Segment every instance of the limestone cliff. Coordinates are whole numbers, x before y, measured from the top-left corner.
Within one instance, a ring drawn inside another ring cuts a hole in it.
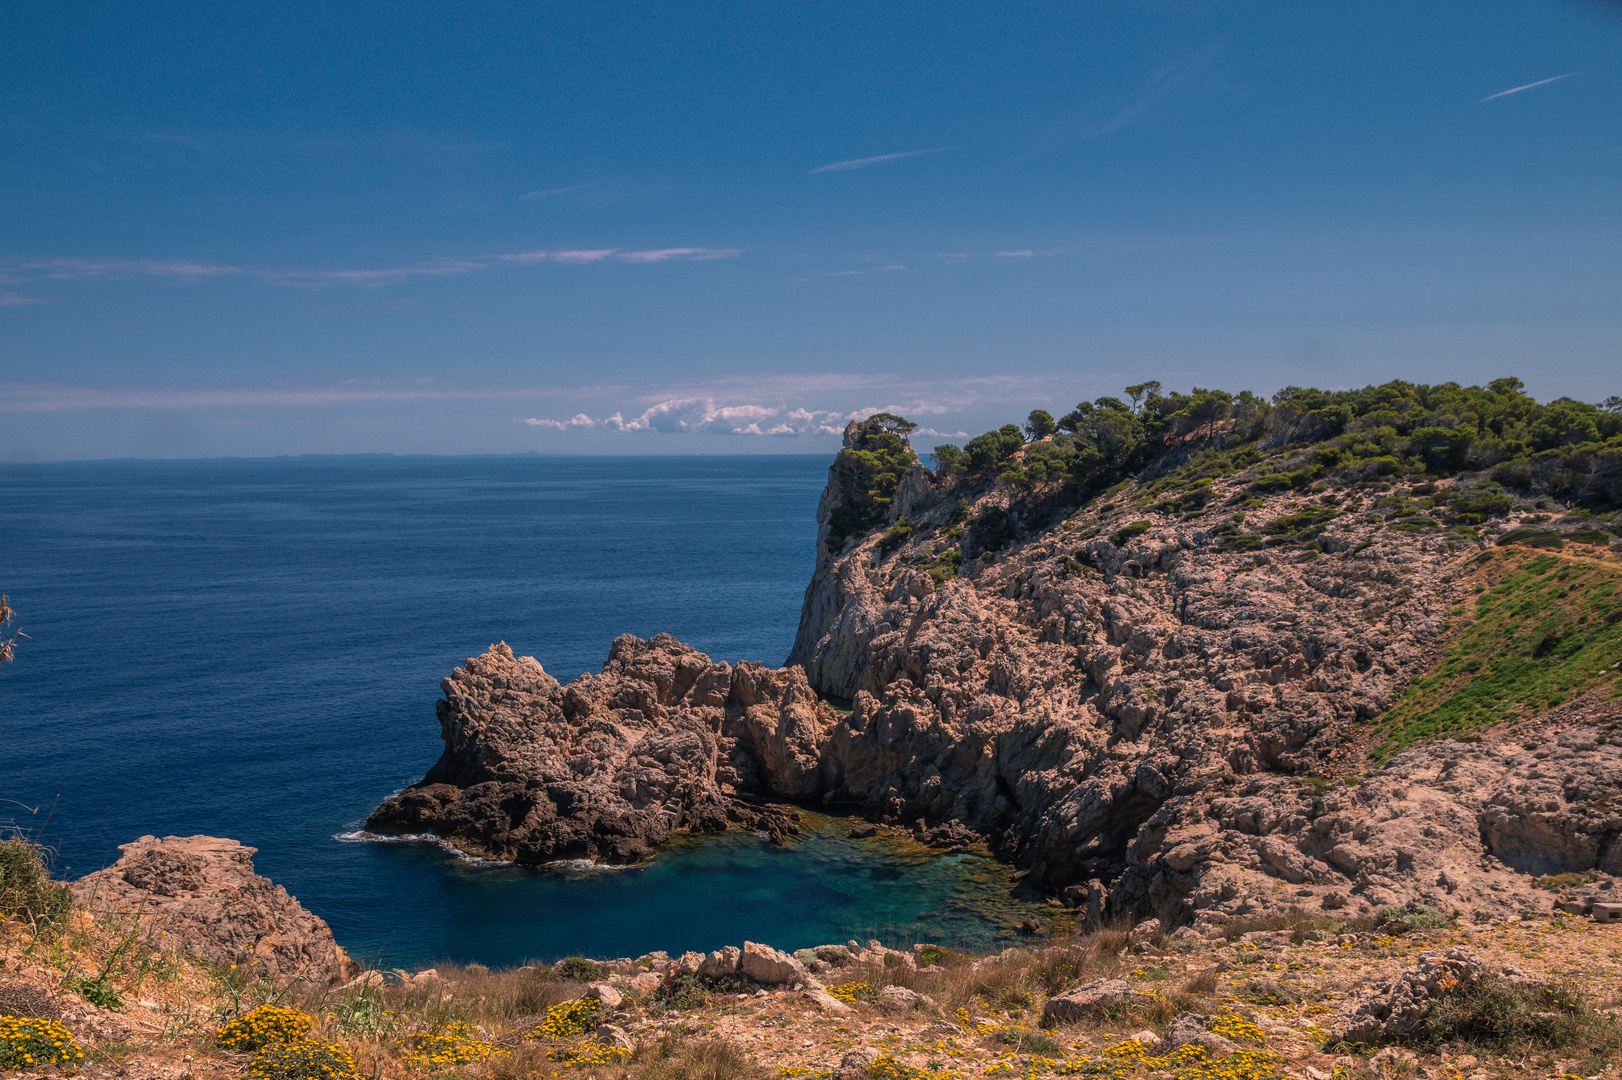
[[[1494,540],[1560,545],[1560,534],[1593,535],[1459,472],[1394,483],[1382,458],[1328,472],[1310,461],[1336,460],[1293,424],[1239,438],[1214,426],[1178,440],[1104,488],[1041,467],[1048,440],[1014,451],[1003,471],[931,473],[911,453],[900,418],[851,425],[818,511],[818,559],[787,668],[716,664],[669,638],[617,640],[604,671],[561,687],[533,662],[499,646],[448,678],[440,711],[447,751],[423,783],[381,806],[370,826],[388,832],[432,831],[476,850],[529,862],[584,854],[620,861],[644,857],[676,829],[782,822],[752,799],[793,798],[845,803],[944,843],[977,834],[1040,885],[1096,912],[1153,912],[1169,923],[1210,922],[1290,907],[1361,910],[1412,899],[1496,915],[1547,904],[1531,875],[1573,871],[1616,873],[1622,821],[1598,795],[1622,779],[1622,757],[1608,746],[1608,688],[1557,723],[1492,728],[1488,709],[1453,732],[1473,739],[1415,746],[1357,782],[1382,718],[1443,653],[1483,578]],[[1589,563],[1613,558],[1590,545]],[[1539,762],[1566,761],[1557,777]],[[851,706],[842,715],[817,695]]]

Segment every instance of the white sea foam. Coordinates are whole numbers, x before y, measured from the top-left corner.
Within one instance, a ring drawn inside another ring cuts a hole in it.
[[[505,867],[514,865],[513,861],[486,858],[474,855],[462,850],[443,838],[433,833],[405,834],[378,834],[362,829],[334,834],[333,838],[341,842],[372,843],[408,843],[431,844],[438,847],[460,861],[480,866]]]
[[[541,868],[571,874],[580,874],[610,872],[617,872],[635,868],[628,866],[602,863],[590,858],[556,860],[541,864]]]

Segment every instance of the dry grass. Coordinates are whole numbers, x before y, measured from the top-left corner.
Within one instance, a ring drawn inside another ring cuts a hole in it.
[[[1208,995],[1214,993],[1218,988],[1220,984],[1218,973],[1213,969],[1198,973],[1186,980],[1182,988],[1183,993],[1193,995]]]
[[[765,1069],[739,1048],[724,1040],[715,1038],[694,1038],[678,1035],[667,1035],[657,1044],[641,1051],[633,1059],[626,1075],[641,1080],[758,1080],[766,1075]]]
[[[437,1033],[454,1023],[468,1023],[494,1037],[541,1016],[551,1006],[583,996],[585,984],[555,977],[549,969],[539,968],[491,972],[479,965],[437,967],[440,979],[409,983],[390,983],[308,993],[297,1000],[297,1005],[348,1038],[384,1044],[413,1033]]]
[[[1253,918],[1236,920],[1223,927],[1222,936],[1231,942],[1249,932],[1288,932],[1293,944],[1302,944],[1310,933],[1338,934],[1372,929],[1372,920],[1366,918],[1352,919],[1312,914],[1293,908],[1283,913]]]
[[[866,984],[877,989],[892,984],[929,996],[950,1014],[959,1009],[1017,1011],[1028,1007],[1039,996],[1051,996],[1093,980],[1118,976],[1128,966],[1119,955],[1128,943],[1128,926],[1111,925],[1033,950],[1012,950],[1006,955],[919,968],[899,964],[854,966],[830,975],[831,985]]]

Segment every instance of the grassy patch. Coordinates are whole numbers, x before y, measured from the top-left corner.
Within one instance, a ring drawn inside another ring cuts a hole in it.
[[[1502,722],[1532,717],[1598,688],[1616,688],[1618,673],[1611,668],[1622,645],[1622,571],[1609,565],[1513,547],[1481,554],[1470,566],[1468,582],[1485,588],[1476,596],[1472,620],[1458,631],[1437,666],[1411,686],[1399,703],[1380,720],[1373,758],[1381,763],[1409,746],[1444,737],[1459,737]]]
[[[72,908],[71,896],[66,886],[51,881],[43,850],[21,835],[0,840],[0,923],[15,921],[28,926],[31,931],[49,940],[54,938],[65,925]]]

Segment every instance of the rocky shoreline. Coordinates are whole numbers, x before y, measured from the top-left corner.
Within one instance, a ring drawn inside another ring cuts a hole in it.
[[[1622,918],[1622,906],[1564,900],[1563,909],[1526,919],[1481,924],[1420,906],[1341,925],[1304,915],[1283,923],[1167,930],[1156,919],[973,957],[923,942],[904,950],[855,941],[787,952],[754,942],[676,956],[661,952],[614,960],[569,959],[493,973],[475,965],[406,971],[358,971],[314,915],[252,870],[251,849],[216,837],[166,837],[127,844],[119,863],[76,884],[84,923],[57,947],[76,960],[128,948],[91,927],[114,928],[122,905],[136,903],[149,942],[168,962],[143,964],[127,998],[110,1009],[87,999],[85,986],[32,959],[27,934],[0,926],[0,1011],[51,1018],[89,1060],[66,1071],[119,1080],[210,1080],[239,1075],[245,1056],[222,1049],[229,1019],[270,1009],[320,1026],[322,1045],[353,1064],[338,1079],[421,1077],[428,1045],[447,1055],[436,1066],[495,1080],[523,1074],[667,1078],[672,1068],[733,1070],[675,1075],[866,1080],[959,1080],[970,1075],[1231,1078],[1497,1080],[1528,1074],[1615,1077],[1622,1046]],[[1481,1009],[1509,1009],[1511,1041],[1500,1045]],[[382,1009],[406,1034],[380,1034],[367,1025]],[[32,1079],[61,1074],[55,1065],[14,1073]],[[289,926],[301,930],[298,948],[287,948]]]
[[[1028,882],[1092,916],[1203,926],[1288,910],[1364,914],[1407,901],[1447,906],[1493,920],[1544,906],[1535,878],[1572,873],[1614,880],[1622,825],[1601,795],[1622,780],[1622,759],[1608,741],[1620,719],[1606,688],[1527,723],[1415,746],[1375,770],[1363,765],[1374,723],[1435,663],[1467,601],[1494,583],[1492,536],[1518,536],[1515,514],[1488,522],[1469,537],[1423,528],[1394,528],[1356,487],[1305,504],[1295,492],[1257,494],[1250,472],[1200,481],[1205,503],[1239,501],[1262,530],[1313,519],[1309,548],[1234,546],[1230,526],[1153,502],[1154,472],[1066,509],[933,474],[912,460],[881,520],[866,533],[836,534],[863,493],[841,454],[819,508],[818,560],[788,667],[719,663],[668,636],[616,639],[602,671],[563,684],[501,643],[452,672],[437,708],[446,750],[424,780],[383,803],[367,822],[375,833],[432,833],[472,854],[526,863],[584,857],[618,864],[644,860],[675,833],[743,826],[786,837],[796,824],[774,799],[844,805],[943,849],[979,842],[1026,873]],[[974,545],[961,523],[1001,514],[1018,538],[943,575],[934,565],[944,544]],[[862,454],[870,432],[855,421],[846,432],[847,452]]]

